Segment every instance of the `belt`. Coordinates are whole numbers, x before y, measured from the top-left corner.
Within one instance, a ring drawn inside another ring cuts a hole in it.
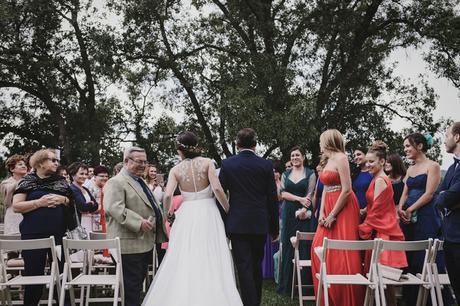
[[[332,185],[330,186],[324,186],[324,191],[327,192],[334,192],[339,191],[343,188],[342,187],[341,185]]]

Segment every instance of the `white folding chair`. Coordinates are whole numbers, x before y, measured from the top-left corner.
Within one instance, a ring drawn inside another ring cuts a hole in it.
[[[0,287],[5,289],[8,305],[12,305],[10,287],[15,286],[13,287],[28,285],[45,285],[49,288],[47,304],[51,306],[53,302],[54,285],[56,285],[58,297],[60,292],[59,271],[54,236],[49,238],[25,240],[0,240],[0,263],[2,271],[2,283],[0,283]],[[50,275],[26,276],[19,275],[8,280],[6,265],[3,255],[5,251],[14,251],[35,250],[38,249],[50,249],[51,252]]]
[[[300,254],[299,247],[301,241],[312,241],[314,237],[315,233],[313,232],[303,232],[297,231],[295,236],[291,238],[291,243],[294,249],[293,267],[292,284],[291,295],[291,299],[293,299],[294,293],[294,287],[297,286],[298,290],[299,305],[302,306],[304,301],[314,301],[316,296],[303,296],[303,287],[313,287],[313,285],[306,285],[302,284],[302,280],[301,275],[302,270],[311,267],[311,260],[303,259],[300,258]],[[297,284],[295,283],[297,279]]]
[[[437,267],[436,260],[439,251],[443,251],[444,241],[435,238],[433,245],[429,262],[431,266],[431,271],[433,274],[433,279],[435,287],[438,305],[440,306],[444,306],[443,302],[442,289],[446,286],[451,286],[448,274],[446,273],[440,274]]]
[[[321,305],[321,298],[324,297],[324,305],[329,306],[328,288],[332,285],[359,285],[366,286],[366,293],[364,305],[371,305],[373,296],[376,306],[380,306],[380,296],[377,273],[377,263],[379,244],[379,240],[365,241],[335,240],[324,238],[323,245],[322,247],[316,247],[314,251],[320,260],[320,273],[316,273],[315,277],[319,280],[318,284],[316,306]],[[371,250],[372,252],[369,273],[365,276],[361,274],[328,274],[326,261],[328,254],[328,250],[361,251]]]
[[[87,252],[88,260],[88,270],[93,274],[97,273],[101,274],[108,274],[109,269],[115,269],[116,267],[111,257],[104,257],[103,254],[96,254],[94,250],[90,250]],[[91,297],[91,292],[89,286],[86,289],[86,299],[87,303],[94,302],[109,302],[113,299],[106,297],[99,296],[104,294],[107,291],[106,288],[99,288],[102,290],[96,292],[97,297]],[[89,232],[89,236],[90,240],[107,240],[107,233],[101,232]]]
[[[79,286],[83,291],[85,287],[96,286],[111,286],[114,288],[113,305],[118,305],[118,301],[121,300],[121,304],[124,305],[124,293],[122,269],[122,264],[119,238],[118,237],[114,239],[96,240],[72,240],[65,238],[63,240],[64,253],[65,257],[64,272],[62,283],[61,293],[60,306],[64,305],[64,294],[66,289],[70,291],[70,297],[72,306],[75,305],[74,295],[75,297],[74,286]],[[70,256],[70,250],[82,250],[88,253],[88,251],[101,250],[103,249],[109,249],[115,262],[115,274],[91,274],[91,269],[85,269],[89,266],[88,262],[88,256],[85,256],[85,260],[82,271],[79,275],[74,278],[72,275],[71,270],[72,262]],[[89,301],[87,298],[86,305],[88,305]]]
[[[426,304],[426,294],[424,291],[428,292],[429,290],[431,296],[432,306],[436,306],[437,304],[434,283],[432,278],[431,267],[428,263],[428,261],[431,255],[431,251],[433,243],[432,238],[427,240],[415,241],[390,241],[382,240],[381,243],[379,253],[380,253],[386,250],[401,251],[411,252],[424,251],[425,253],[424,261],[422,271],[415,275],[411,273],[406,273],[402,274],[399,280],[390,279],[383,277],[382,269],[382,265],[378,263],[377,267],[379,282],[379,286],[382,299],[382,305],[386,306],[386,301],[384,291],[388,285],[398,286],[411,285],[415,285],[419,286],[419,290],[416,304],[417,306]]]

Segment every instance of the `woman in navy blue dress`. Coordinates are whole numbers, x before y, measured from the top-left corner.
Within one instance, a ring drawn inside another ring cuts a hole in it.
[[[415,163],[408,168],[406,176],[404,180],[405,184],[403,192],[399,203],[398,212],[401,222],[401,226],[407,241],[424,240],[431,238],[439,238],[440,233],[441,221],[439,214],[432,202],[433,196],[440,182],[440,167],[438,163],[427,158],[425,154],[431,145],[425,136],[419,133],[415,133],[407,136],[404,140],[404,150],[406,157]],[[415,274],[421,273],[423,265],[424,252],[408,252],[407,256],[408,264],[408,272]],[[414,286],[404,286],[403,291],[403,297],[407,305],[416,305],[418,287]],[[441,260],[443,256],[438,256],[437,264],[440,271],[445,271],[444,260]],[[449,305],[453,302],[444,294],[445,305]]]
[[[354,157],[354,161],[357,167],[353,172],[352,177],[352,188],[358,200],[360,208],[360,214],[363,218],[366,213],[367,200],[366,199],[366,193],[371,182],[373,178],[371,174],[368,172],[366,164],[367,160],[366,159],[367,148],[363,147],[354,150],[353,157]]]

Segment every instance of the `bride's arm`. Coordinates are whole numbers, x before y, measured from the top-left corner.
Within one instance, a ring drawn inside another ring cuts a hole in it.
[[[163,204],[164,202],[164,207],[165,211],[171,214],[175,213],[174,212],[171,204],[172,202],[172,198],[175,190],[177,186],[177,180],[175,174],[175,166],[169,173],[167,185],[164,193]]]
[[[226,212],[228,212],[229,208],[229,204],[227,198],[218,178],[216,174],[216,169],[212,160],[209,160],[208,173],[208,178],[210,182],[211,186],[212,189],[216,197],[221,205],[225,211]]]

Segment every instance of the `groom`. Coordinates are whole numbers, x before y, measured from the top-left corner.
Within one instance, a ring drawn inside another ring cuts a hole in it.
[[[219,178],[225,191],[229,192],[230,206],[226,222],[226,229],[231,241],[233,255],[238,274],[242,299],[245,306],[260,306],[262,286],[262,264],[266,235],[269,231],[274,239],[278,234],[278,212],[276,206],[276,185],[274,180],[273,167],[271,162],[255,155],[256,139],[256,132],[250,128],[244,128],[237,133],[237,146],[240,153],[223,161],[220,169]]]
[[[446,130],[444,143],[447,153],[452,153],[454,156],[454,164],[450,166],[445,176],[443,181],[438,188],[435,198],[435,204],[441,212],[443,216],[442,227],[443,225],[444,247],[444,254],[447,271],[458,303],[460,298],[460,122],[455,122]]]

